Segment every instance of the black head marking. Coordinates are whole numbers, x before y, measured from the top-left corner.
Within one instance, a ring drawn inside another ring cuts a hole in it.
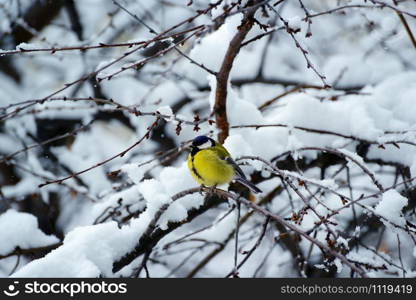
[[[192,150],[191,151],[191,155],[193,156],[199,151],[202,149],[215,146],[216,143],[215,142],[213,139],[206,136],[197,136],[193,141],[191,146]]]
[[[199,151],[201,150],[197,147],[192,147],[191,150],[191,155],[192,157],[196,155],[195,154]]]
[[[212,143],[211,144],[210,146],[212,147],[215,146],[215,141],[213,139],[206,136],[198,136],[195,138],[194,139],[192,143],[192,146],[197,147],[207,143],[208,142]]]
[[[201,145],[207,142],[210,139],[206,136],[199,136],[195,137],[192,143],[192,146],[196,146],[196,147]]]

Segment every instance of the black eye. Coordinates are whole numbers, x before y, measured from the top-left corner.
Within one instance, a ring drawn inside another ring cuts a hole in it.
[[[207,142],[208,140],[209,142],[209,138],[205,136],[199,136],[195,138],[194,139],[192,143],[193,146],[198,146],[203,144]]]

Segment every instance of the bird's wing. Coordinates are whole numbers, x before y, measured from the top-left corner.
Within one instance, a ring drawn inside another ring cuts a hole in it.
[[[240,182],[240,183],[249,188],[249,189],[255,193],[260,193],[263,191],[256,186],[250,182],[246,179],[242,178],[236,178],[236,181]]]
[[[229,164],[233,166],[236,171],[236,172],[240,178],[246,179],[246,177],[243,171],[242,170],[232,158],[228,156],[228,157],[225,158],[225,161]]]

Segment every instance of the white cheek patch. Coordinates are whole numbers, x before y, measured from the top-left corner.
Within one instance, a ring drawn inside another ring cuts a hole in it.
[[[208,148],[212,146],[211,143],[212,142],[208,140],[208,141],[198,146],[199,149],[204,149]]]

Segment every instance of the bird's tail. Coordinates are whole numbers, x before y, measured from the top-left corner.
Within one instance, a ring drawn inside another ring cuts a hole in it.
[[[263,191],[256,186],[252,183],[250,182],[246,179],[241,177],[238,177],[234,179],[250,189],[252,191],[255,193],[260,193]]]

